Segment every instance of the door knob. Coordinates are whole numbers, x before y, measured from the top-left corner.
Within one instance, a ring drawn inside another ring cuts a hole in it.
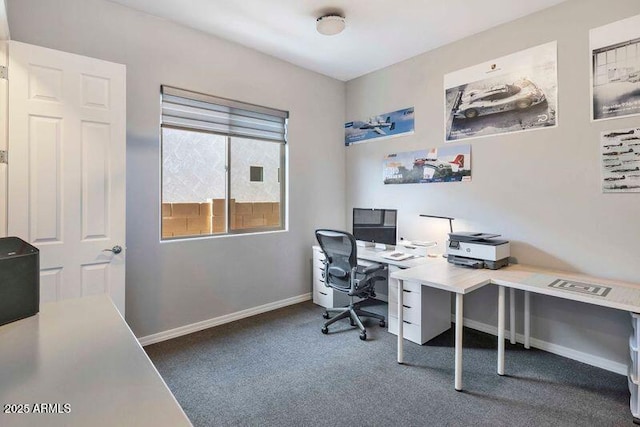
[[[113,253],[114,254],[118,254],[122,252],[122,247],[118,245],[116,245],[112,248],[103,249],[103,252],[108,251]]]

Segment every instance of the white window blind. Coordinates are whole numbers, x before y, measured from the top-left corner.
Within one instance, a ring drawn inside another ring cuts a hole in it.
[[[190,129],[195,129],[232,136],[245,137],[286,143],[287,135],[286,128],[288,116],[288,112],[227,99],[185,90],[163,85],[161,89],[162,95],[162,126]]]

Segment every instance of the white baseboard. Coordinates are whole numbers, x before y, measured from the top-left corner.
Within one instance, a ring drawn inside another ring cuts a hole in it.
[[[530,337],[530,346],[577,361],[609,371],[626,376],[628,373],[628,366],[624,364],[596,356],[535,338]],[[463,319],[463,325],[472,329],[497,336],[498,331],[498,327],[465,318]],[[524,335],[516,333],[516,342],[520,343],[524,343]],[[508,341],[511,334],[509,330],[505,328],[505,337]],[[455,316],[452,314],[452,322],[455,322]]]
[[[311,299],[312,293],[308,293],[244,310],[214,318],[198,322],[162,332],[138,338],[138,340],[142,346],[153,344],[199,331],[263,313],[291,305],[306,301]]]
[[[185,335],[212,327],[217,326],[277,309],[309,300],[312,296],[311,292],[271,303],[195,323],[158,333],[138,338],[141,345],[145,346]],[[628,365],[596,356],[535,338],[530,336],[530,346],[542,350],[625,376],[628,374]],[[463,325],[472,329],[493,335],[497,337],[497,327],[473,320],[464,317]],[[524,344],[524,335],[516,333],[516,341]],[[508,340],[511,332],[505,328],[505,336]],[[378,295],[377,299],[385,300],[384,295]],[[452,314],[452,322],[455,322],[455,316]]]

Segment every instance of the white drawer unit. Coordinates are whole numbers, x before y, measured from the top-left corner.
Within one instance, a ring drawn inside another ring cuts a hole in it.
[[[420,290],[420,285],[417,290],[404,290],[403,309],[403,319],[406,324],[422,325],[421,314],[422,298]],[[390,285],[389,288],[389,296],[388,313],[389,317],[398,318],[397,293],[397,288]]]
[[[640,314],[631,313],[631,317],[633,328],[632,334],[629,340],[630,356],[631,361],[628,372],[628,383],[631,396],[630,399],[630,409],[635,422],[640,421],[640,360],[638,356],[640,337],[640,329],[639,325]]]
[[[403,285],[403,332],[404,338],[421,345],[447,330],[451,327],[451,297],[449,292],[433,288],[424,287],[415,282],[405,281]],[[388,278],[389,315],[388,330],[391,334],[398,335],[398,283],[396,279]],[[389,266],[389,274],[400,269],[395,266]]]
[[[334,291],[332,288],[325,286],[323,275],[324,270],[324,266],[323,262],[325,258],[324,254],[320,248],[314,245],[313,250],[313,302],[316,304],[326,308],[346,306],[350,304],[350,299],[348,295],[338,291]]]
[[[312,264],[313,274],[313,302],[318,305],[328,308],[347,306],[350,304],[350,297],[344,293],[336,291],[329,287],[325,286],[323,274],[324,270],[324,262],[325,256],[319,246],[313,246],[313,260]],[[358,259],[358,265],[365,266],[373,264],[373,262]],[[381,281],[376,284],[376,290],[383,286],[386,288],[386,283]],[[386,277],[386,270],[378,273],[378,275]],[[354,302],[362,301],[362,298],[354,298]]]
[[[639,408],[640,404],[639,399],[638,388],[638,384],[634,383],[631,379],[628,379],[629,388],[630,392],[630,410],[635,421],[639,418],[638,414],[640,409]]]
[[[422,337],[421,326],[416,324],[410,323],[408,321],[404,320],[403,332],[404,338],[416,343],[420,344]],[[390,315],[388,317],[388,331],[393,334],[397,336],[398,326],[398,318]]]

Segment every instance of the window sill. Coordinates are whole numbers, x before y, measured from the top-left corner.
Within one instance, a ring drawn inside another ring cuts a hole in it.
[[[288,232],[288,229],[277,229],[261,231],[253,231],[239,232],[224,234],[220,234],[198,235],[172,238],[160,239],[160,244],[169,243],[181,242],[190,241],[198,241],[208,239],[216,239],[233,237],[262,235]]]

